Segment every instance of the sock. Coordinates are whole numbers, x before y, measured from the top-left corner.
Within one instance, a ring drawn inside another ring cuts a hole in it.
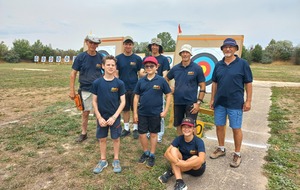
[[[143,152],[148,156],[151,154],[149,150],[145,151]]]
[[[240,157],[241,156],[240,152],[233,152]]]
[[[182,182],[183,184],[183,179],[176,179],[176,182]]]
[[[218,146],[218,148],[219,148],[223,151],[225,151],[225,146]]]
[[[138,130],[138,125],[137,124],[133,124],[133,130]]]
[[[124,129],[127,131],[129,131],[129,123],[124,123]]]
[[[150,152],[149,157],[151,157],[155,158],[155,154],[154,154]]]

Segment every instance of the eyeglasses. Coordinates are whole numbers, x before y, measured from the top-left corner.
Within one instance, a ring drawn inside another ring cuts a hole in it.
[[[156,66],[152,65],[145,65],[145,68],[150,68],[152,69]]]

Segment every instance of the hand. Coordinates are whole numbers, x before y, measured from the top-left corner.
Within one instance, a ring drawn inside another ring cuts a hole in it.
[[[69,96],[71,100],[74,100],[75,96],[75,92],[73,91],[74,92],[70,92]]]
[[[163,118],[165,118],[167,114],[164,110],[163,112],[160,113],[160,117]]]
[[[98,120],[100,127],[106,127],[107,126],[107,122],[104,118],[100,117],[99,119],[98,117]]]
[[[133,114],[133,119],[134,123],[138,123],[138,114],[136,113]]]
[[[107,125],[112,126],[117,118],[116,118],[114,115],[110,117],[107,121]]]
[[[197,114],[199,112],[200,108],[199,104],[195,103],[194,102],[193,107],[190,111],[190,113],[195,114]]]
[[[246,101],[243,106],[243,111],[245,112],[250,110],[251,108],[251,102],[248,102]]]

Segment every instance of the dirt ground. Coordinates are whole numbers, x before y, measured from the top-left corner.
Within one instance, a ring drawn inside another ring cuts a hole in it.
[[[0,126],[2,126],[12,122],[21,122],[27,120],[29,113],[35,112],[39,110],[43,110],[46,107],[56,102],[61,101],[68,101],[68,88],[57,88],[33,89],[29,90],[24,88],[25,89],[17,89],[8,89],[1,92],[0,105],[1,103],[0,110]]]

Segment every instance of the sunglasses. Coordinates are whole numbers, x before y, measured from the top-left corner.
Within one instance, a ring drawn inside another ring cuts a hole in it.
[[[145,65],[145,68],[150,68],[152,69],[156,66],[154,65]]]

